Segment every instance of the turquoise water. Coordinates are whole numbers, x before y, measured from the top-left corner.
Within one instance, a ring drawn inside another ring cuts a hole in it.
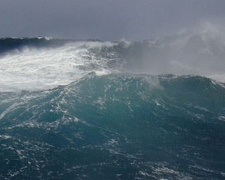
[[[6,92],[0,94],[0,112],[1,116],[0,127],[0,154],[1,162],[0,175],[1,179],[164,179],[224,179],[225,175],[225,130],[225,90],[222,86],[207,78],[196,76],[183,76],[163,75],[159,76],[124,74],[115,74],[100,76],[90,73],[78,81],[51,90],[32,92]]]
[[[212,39],[216,36],[180,36],[162,39],[155,41],[129,42],[124,41],[116,42],[60,40],[45,38],[6,38],[0,40],[0,180],[56,180],[92,179],[100,180],[115,179],[128,180],[132,179],[205,180],[221,180],[225,178],[225,84],[218,81],[224,79],[224,67],[225,47],[221,38]]]

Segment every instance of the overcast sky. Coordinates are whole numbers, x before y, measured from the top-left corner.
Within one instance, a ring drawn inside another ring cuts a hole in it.
[[[195,26],[203,21],[225,21],[225,0],[0,0],[0,37],[23,37],[44,36],[48,36],[64,38],[83,39],[119,40],[121,39],[134,40],[148,39],[169,34],[174,34],[181,30]]]

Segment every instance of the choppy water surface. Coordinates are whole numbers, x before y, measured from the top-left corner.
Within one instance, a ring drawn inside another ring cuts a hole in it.
[[[222,80],[222,62],[211,69],[206,65],[211,63],[207,53],[214,54],[215,61],[220,62],[224,48],[220,41],[216,42],[211,39],[205,39],[172,37],[172,39],[166,39],[158,41],[130,42],[71,41],[41,38],[29,39],[14,39],[10,38],[0,40],[0,135],[0,179],[116,179],[225,179],[225,93],[224,84],[215,80]],[[192,62],[188,61],[185,55],[181,61],[182,51],[189,49],[192,53],[189,58],[199,57],[199,62],[191,70]],[[209,52],[199,53],[203,48],[208,48]],[[220,50],[211,48],[219,44],[221,46]],[[171,50],[179,47],[179,51],[176,53]],[[201,66],[201,64],[205,58],[206,66]],[[173,74],[158,75],[164,72]],[[198,45],[205,42],[204,47]],[[197,74],[195,75],[181,75],[186,74]]]

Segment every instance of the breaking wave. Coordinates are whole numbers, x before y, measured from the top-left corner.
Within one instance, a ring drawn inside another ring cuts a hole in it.
[[[152,41],[130,42],[124,41],[116,42],[60,40],[49,38],[26,38],[22,39],[8,38],[0,39],[0,157],[1,161],[0,170],[0,179],[165,179],[225,179],[225,173],[225,90],[222,77],[225,65],[223,59],[225,51],[224,41],[214,36],[195,34],[184,34]]]

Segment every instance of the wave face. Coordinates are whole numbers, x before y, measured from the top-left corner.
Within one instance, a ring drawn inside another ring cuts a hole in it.
[[[0,179],[127,179],[225,179],[225,91],[224,84],[203,76],[220,75],[222,66],[214,67],[213,70],[206,66],[202,68],[198,75],[155,75],[166,71],[173,73],[182,74],[186,66],[180,68],[171,66],[170,59],[176,55],[171,50],[176,47],[178,41],[187,47],[179,47],[188,54],[188,47],[193,48],[192,61],[201,47],[198,43],[203,43],[202,39],[193,39],[195,47],[189,36],[183,37],[173,37],[155,41],[131,42],[122,41],[116,42],[58,40],[42,38],[28,39],[1,39],[0,54],[0,154],[1,163],[0,167]],[[220,62],[223,50],[211,48],[207,49],[218,56],[216,61]],[[223,46],[216,41],[207,40],[207,47]],[[179,63],[193,64],[186,55]],[[205,54],[197,57],[202,61]],[[181,58],[182,51],[176,51]],[[191,74],[187,68],[185,73]],[[210,62],[210,58],[204,61]]]

